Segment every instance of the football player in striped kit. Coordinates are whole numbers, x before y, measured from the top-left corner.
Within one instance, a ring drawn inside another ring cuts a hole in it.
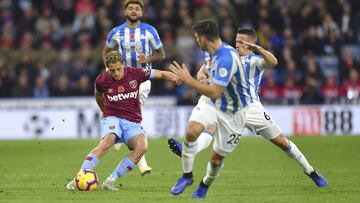
[[[217,128],[217,132],[214,136],[214,144],[210,159],[207,166],[206,175],[201,181],[198,187],[192,195],[193,198],[205,198],[208,188],[211,184],[218,176],[223,166],[224,158],[235,149],[239,141],[239,137],[244,128],[244,119],[241,112],[242,108],[238,102],[241,96],[237,86],[241,82],[238,76],[242,70],[240,57],[234,48],[220,40],[218,26],[214,21],[206,19],[198,22],[193,25],[196,40],[201,49],[208,52],[211,58],[210,72],[209,77],[210,84],[205,84],[193,78],[190,74],[185,65],[181,66],[175,62],[170,65],[170,70],[176,74],[179,80],[192,87],[211,99],[209,104],[202,102],[203,106],[198,106],[194,108],[187,127],[184,143],[182,151],[183,175],[170,190],[173,195],[180,195],[185,189],[185,188],[193,183],[192,165],[199,147],[198,139],[201,133],[208,127],[216,123]],[[197,111],[202,111],[205,107],[207,116],[195,116]]]
[[[241,58],[243,64],[242,69],[236,77],[239,79],[238,82],[237,90],[240,94],[238,101],[237,101],[244,115],[244,122],[246,127],[267,139],[280,148],[291,158],[297,161],[304,170],[304,173],[311,178],[318,187],[327,187],[328,183],[326,179],[317,172],[309,163],[305,157],[295,144],[286,138],[282,133],[280,129],[269,115],[261,103],[259,98],[258,91],[260,84],[262,75],[265,69],[272,68],[277,65],[277,60],[270,52],[255,44],[257,40],[257,35],[255,30],[246,28],[239,28],[236,37],[236,48]],[[185,189],[185,187],[191,183],[190,179],[187,181],[180,181],[187,184],[179,185],[177,192]],[[184,156],[183,146],[175,140],[176,143],[172,149],[174,151],[178,151],[178,149],[182,149]],[[207,176],[203,180],[202,185],[206,187]],[[209,145],[211,141],[209,141],[207,146],[202,146],[201,150],[204,149]],[[212,175],[214,179],[218,176],[214,173]],[[254,52],[261,54],[257,56]],[[207,190],[203,189],[202,191],[205,191],[205,196]],[[197,139],[201,139],[202,134]],[[198,153],[198,149],[194,154]]]
[[[124,3],[124,14],[126,18],[126,22],[112,29],[108,35],[103,53],[103,57],[110,51],[115,49],[120,52],[124,61],[126,67],[137,67],[151,70],[153,61],[160,61],[165,59],[165,55],[160,38],[156,29],[152,26],[139,20],[143,15],[143,8],[144,4],[142,0],[126,0]],[[151,82],[148,80],[141,84],[140,89],[140,101],[143,106],[151,90]],[[141,159],[138,164],[137,164],[142,175],[150,173],[152,169],[148,165],[144,155]],[[114,148],[119,151],[121,144],[118,144]]]

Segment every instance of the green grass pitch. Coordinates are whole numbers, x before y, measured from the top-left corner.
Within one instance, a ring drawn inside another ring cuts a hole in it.
[[[44,202],[48,203],[55,202],[193,202],[190,196],[204,175],[209,154],[209,149],[200,153],[196,159],[194,171],[195,181],[184,193],[178,196],[173,196],[169,193],[171,187],[181,175],[181,160],[168,150],[166,139],[151,139],[149,143],[149,149],[147,153],[147,160],[153,169],[153,173],[142,177],[136,168],[117,182],[121,187],[120,191],[105,191],[99,190],[87,192],[67,192],[64,185],[74,176],[88,152],[99,142],[95,140],[46,141],[0,141],[0,202]],[[344,136],[340,137],[291,137],[315,168],[329,180],[330,188],[317,188],[309,178],[304,175],[301,169],[294,160],[288,158],[283,152],[267,141],[262,138],[243,138],[235,151],[225,159],[225,166],[220,176],[210,188],[205,202],[313,202],[360,202],[360,136]],[[100,179],[100,184],[110,173],[127,152],[125,147],[119,152],[112,150],[101,161],[95,169]]]

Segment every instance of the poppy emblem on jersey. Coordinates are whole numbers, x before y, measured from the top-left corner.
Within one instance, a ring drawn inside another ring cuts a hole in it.
[[[135,38],[135,34],[130,34],[130,39],[134,39]]]
[[[123,93],[125,90],[126,89],[122,86],[118,86],[118,93]]]
[[[150,74],[150,70],[146,69],[143,69],[143,71],[146,76]]]
[[[113,93],[113,89],[108,89],[107,92],[109,93]]]
[[[135,89],[137,86],[137,81],[135,80],[133,80],[129,82],[130,87],[133,89]]]
[[[114,130],[115,129],[115,125],[113,125],[109,126],[110,131],[111,130]]]
[[[223,67],[218,70],[220,71],[218,71],[220,76],[223,77],[227,76],[228,72],[226,68],[224,67]]]

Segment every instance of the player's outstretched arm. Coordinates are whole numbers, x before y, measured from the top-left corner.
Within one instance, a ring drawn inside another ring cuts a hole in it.
[[[160,71],[162,70],[153,69],[154,73],[154,78],[157,79],[162,79],[167,80],[173,82],[178,85],[181,84],[181,81],[177,78],[175,74],[169,71]]]
[[[278,63],[278,62],[275,56],[270,52],[266,50],[262,47],[253,43],[245,42],[246,41],[242,41],[240,42],[248,46],[248,49],[255,51],[262,55],[262,56],[264,59],[264,61],[262,65],[265,68],[271,68],[277,65]]]
[[[212,84],[210,85],[201,83],[201,82],[192,77],[184,63],[181,67],[175,60],[169,67],[170,70],[175,74],[178,79],[190,86],[194,88],[202,94],[212,99],[218,99],[221,95],[224,92],[225,88],[217,85]]]
[[[99,107],[102,112],[104,111],[104,102],[103,93],[101,92],[96,91],[96,90],[95,88],[94,93],[95,99]]]

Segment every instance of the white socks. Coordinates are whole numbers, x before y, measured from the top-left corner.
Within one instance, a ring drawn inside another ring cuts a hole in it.
[[[220,165],[222,166],[217,167],[213,167],[211,163],[209,161],[207,165],[206,175],[203,179],[203,183],[208,186],[211,185],[212,182],[217,178],[218,178],[221,171],[221,168],[222,170],[224,164]]]
[[[209,146],[213,138],[211,134],[209,132],[205,131],[200,134],[200,135],[196,141],[192,142],[190,142],[184,141],[183,145],[182,154],[182,164],[184,173],[187,173],[192,172],[194,163],[194,161],[196,154],[205,149]]]
[[[284,152],[291,158],[295,159],[303,168],[306,174],[309,174],[314,171],[313,167],[311,166],[305,157],[300,151],[294,143],[289,140],[288,139],[289,143],[289,149]]]
[[[194,160],[196,153],[197,153],[198,145],[197,141],[193,142],[190,142],[184,141],[182,151],[182,161],[183,171],[184,173],[188,173],[192,172],[193,168]]]
[[[207,148],[210,145],[213,138],[212,134],[209,134],[211,133],[207,131],[203,131],[200,135],[197,140],[198,144],[198,148],[196,153],[198,153],[203,150]]]
[[[137,166],[138,166],[140,171],[143,171],[147,169],[148,168],[150,167],[147,165],[147,162],[145,158],[145,153],[141,158],[137,164]]]

